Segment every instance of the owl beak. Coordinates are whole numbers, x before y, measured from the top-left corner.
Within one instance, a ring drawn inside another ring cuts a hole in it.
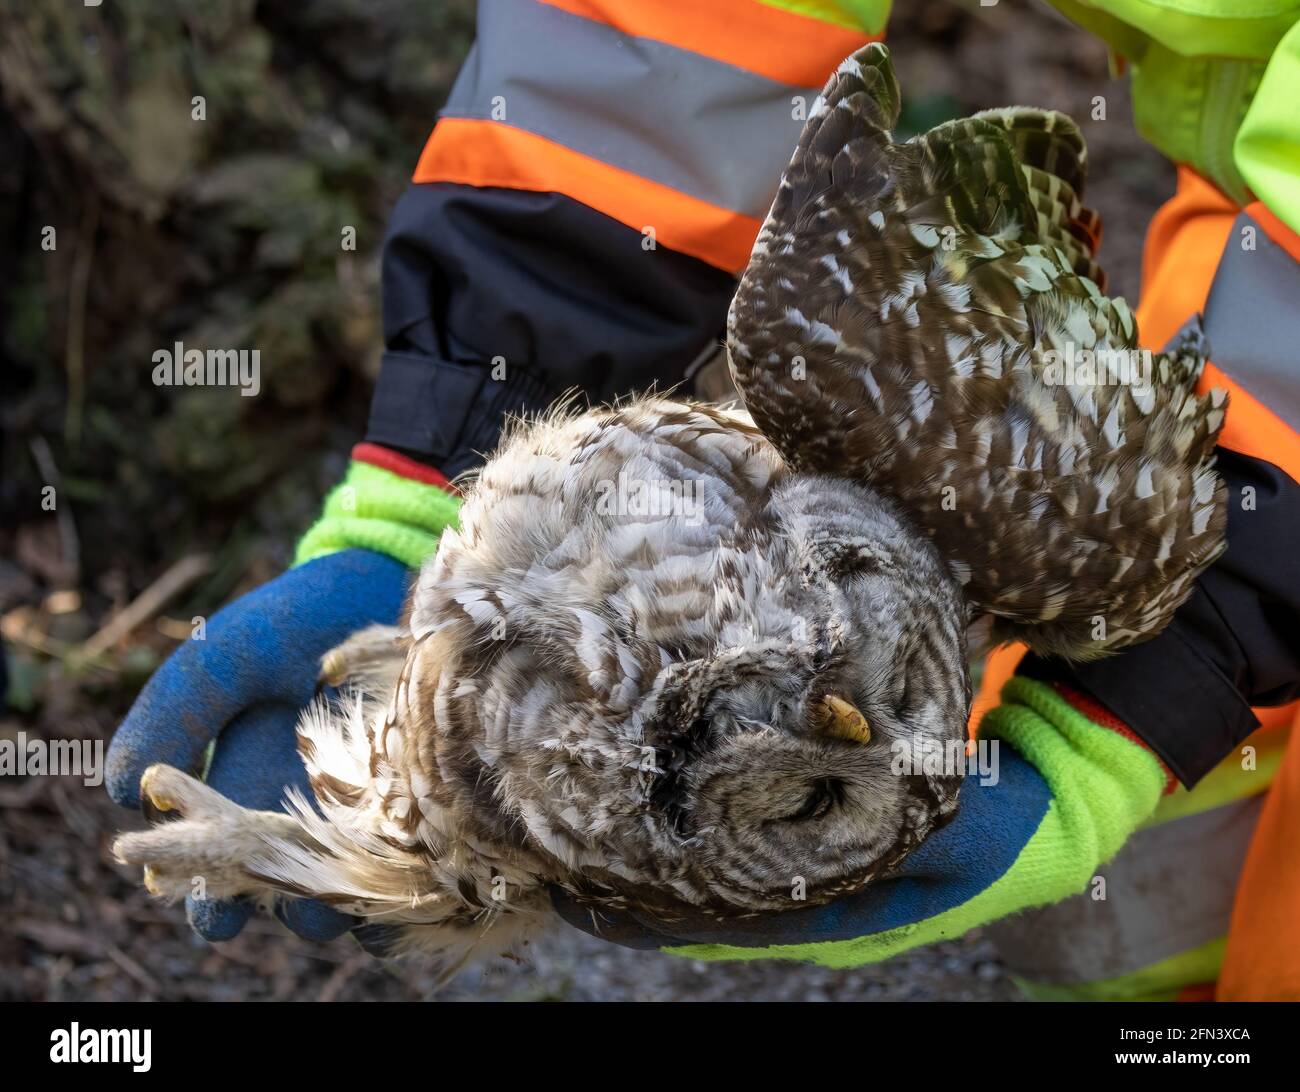
[[[827,695],[815,704],[813,714],[813,723],[817,730],[823,734],[853,742],[866,743],[871,739],[871,729],[864,715],[851,703],[835,695]]]

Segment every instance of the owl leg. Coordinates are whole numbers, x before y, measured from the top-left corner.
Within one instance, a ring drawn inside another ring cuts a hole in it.
[[[268,885],[250,872],[249,863],[267,860],[269,843],[304,844],[305,831],[289,814],[245,809],[196,779],[172,767],[160,764],[149,767],[141,779],[141,796],[146,816],[156,824],[148,830],[119,835],[113,846],[113,855],[120,863],[144,867],[144,885],[152,893],[173,901],[193,892],[205,898],[225,898],[237,895],[266,893]]]

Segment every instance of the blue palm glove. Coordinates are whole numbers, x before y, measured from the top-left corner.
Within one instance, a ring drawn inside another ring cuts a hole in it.
[[[662,923],[637,912],[582,905],[557,889],[552,898],[559,915],[581,930],[629,947],[663,949],[695,959],[781,958],[807,960],[836,968],[880,961],[922,944],[958,937],[975,927],[1030,907],[1057,901],[1085,888],[1097,869],[1153,811],[1166,785],[1166,773],[1159,760],[1101,708],[1030,679],[1013,678],[1003,690],[1003,703],[988,714],[981,725],[981,740],[997,744],[996,779],[985,785],[975,773],[967,776],[956,817],[908,856],[894,874],[832,904],[732,920],[687,915]]]
[[[205,640],[188,640],[167,660],[146,685],[114,737],[107,756],[106,784],[111,797],[122,806],[138,808],[140,775],[153,763],[166,763],[191,773],[201,773],[209,743],[216,740],[207,782],[234,802],[255,809],[281,808],[287,786],[298,786],[311,799],[306,773],[296,748],[295,730],[298,713],[315,694],[321,656],[357,630],[374,623],[396,623],[407,587],[409,570],[401,562],[369,550],[347,549],[304,563],[230,604],[208,620]],[[229,940],[243,928],[254,908],[247,900],[206,900],[190,896],[185,903],[190,924],[205,940]],[[333,939],[356,923],[351,918],[313,899],[282,902],[276,915],[299,935],[312,940]]]

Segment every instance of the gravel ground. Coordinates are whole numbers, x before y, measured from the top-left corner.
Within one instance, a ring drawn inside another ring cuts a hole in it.
[[[564,928],[534,945],[528,964],[503,963],[464,973],[439,993],[421,965],[381,966],[346,940],[315,948],[291,937],[272,921],[258,920],[236,941],[210,947],[188,934],[180,910],[159,906],[107,858],[107,842],[121,825],[140,822],[114,809],[101,791],[67,778],[0,779],[0,997],[11,1000],[223,999],[228,1000],[489,999],[578,1000],[1004,1000],[1016,996],[988,943],[975,934],[873,967],[840,973],[798,964],[702,964],[657,954],[622,950]],[[1038,6],[1006,0],[994,6],[926,4],[899,13],[890,34],[908,102],[949,114],[1009,103],[1031,103],[1068,110],[1081,120],[1092,151],[1093,181],[1088,197],[1108,223],[1102,259],[1112,276],[1112,290],[1136,299],[1142,232],[1153,209],[1172,189],[1172,170],[1132,132],[1125,84],[1108,78],[1105,49]],[[29,734],[107,740],[131,693],[120,684],[107,697],[82,678],[61,680],[57,664],[43,703],[26,714],[0,719],[0,734]],[[9,603],[39,600],[39,580],[8,567]],[[1106,121],[1088,121],[1097,95],[1106,99]]]

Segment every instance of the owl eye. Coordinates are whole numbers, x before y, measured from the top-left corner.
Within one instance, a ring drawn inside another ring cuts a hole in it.
[[[841,787],[839,783],[830,779],[823,779],[813,783],[807,797],[799,810],[784,818],[785,822],[798,822],[823,819],[841,799]]]

